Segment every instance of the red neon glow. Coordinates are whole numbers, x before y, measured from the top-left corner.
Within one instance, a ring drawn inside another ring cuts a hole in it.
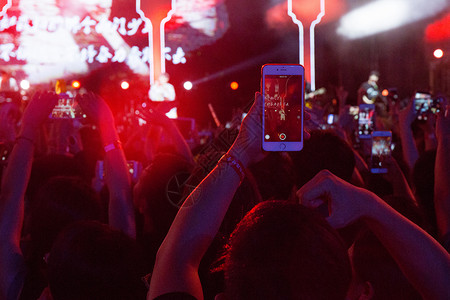
[[[129,84],[127,81],[122,81],[121,84],[121,88],[125,90],[129,88],[130,85]]]
[[[450,39],[450,13],[446,15],[441,19],[427,26],[425,33],[425,37],[428,42],[433,42],[442,41]]]
[[[75,80],[71,82],[73,83],[71,84],[73,88],[77,89],[80,88],[81,85],[79,81]]]
[[[444,51],[441,49],[436,49],[433,53],[434,57],[439,59],[443,57],[444,55]]]
[[[232,83],[231,81],[230,88],[233,90],[237,90],[239,86],[239,84],[237,82],[233,81]]]

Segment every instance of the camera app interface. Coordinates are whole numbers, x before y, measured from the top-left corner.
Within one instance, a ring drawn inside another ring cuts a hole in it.
[[[303,91],[301,75],[265,75],[265,96],[264,100],[265,106],[264,116],[265,120],[264,136],[265,142],[286,142],[301,141],[302,103],[302,95]]]
[[[373,136],[372,139],[372,151],[371,168],[374,169],[381,169],[386,168],[385,164],[386,158],[390,156],[391,152],[391,136]]]
[[[374,115],[375,111],[373,107],[360,107],[359,114],[359,119],[358,134],[361,135],[369,135],[373,132],[374,128]]]

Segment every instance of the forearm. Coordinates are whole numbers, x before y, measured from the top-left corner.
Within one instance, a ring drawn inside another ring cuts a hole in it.
[[[186,160],[192,163],[194,162],[193,156],[190,148],[185,139],[174,123],[170,120],[171,124],[170,125],[166,127],[167,133],[168,132],[171,138],[177,153],[184,157]]]
[[[121,146],[116,142],[119,141],[119,137],[115,129],[114,124],[103,124],[100,127],[102,141],[105,146],[110,145],[114,145],[113,149],[106,151],[104,159],[105,165],[105,174],[106,182],[110,195],[108,210],[109,218],[109,224],[114,228],[121,230],[133,238],[136,238],[136,233],[134,213],[134,208],[132,198],[131,185],[126,158]]]
[[[36,138],[36,132],[32,129],[22,129],[20,135],[15,144],[8,160],[8,164],[3,175],[1,192],[0,209],[0,231],[3,238],[14,243],[18,248],[23,220],[23,206],[24,196],[28,183],[31,171],[34,149],[33,143]]]
[[[164,293],[172,291],[174,287],[191,294],[199,299],[203,297],[198,284],[189,284],[187,279],[195,277],[201,259],[216,235],[235,192],[239,185],[240,179],[237,173],[229,164],[219,163],[188,197],[178,213],[167,235],[158,252],[154,270],[154,274],[159,274],[152,279],[149,295],[151,299]]]
[[[438,144],[436,156],[435,169],[435,173],[434,200],[437,224],[440,235],[443,236],[450,232],[450,158],[448,150],[450,147],[450,141],[445,140],[441,140]]]
[[[371,208],[367,212],[365,219],[366,223],[393,257],[406,277],[425,299],[446,299],[448,294],[450,267],[450,257],[446,251],[431,237],[416,225],[399,214],[381,201],[374,194],[371,200]]]
[[[400,126],[400,133],[402,149],[404,158],[410,170],[413,170],[413,168],[419,156],[419,154],[411,131],[409,128],[405,128],[402,126]]]

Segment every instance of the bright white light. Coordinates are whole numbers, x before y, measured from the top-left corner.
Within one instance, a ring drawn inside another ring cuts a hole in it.
[[[397,28],[404,25],[429,17],[442,11],[446,6],[446,0],[378,0],[358,8],[345,15],[341,19],[337,32],[341,35],[350,39],[356,39]]]
[[[121,88],[125,90],[129,88],[130,85],[129,84],[127,81],[122,81],[121,84]]]
[[[30,84],[28,80],[22,80],[20,83],[20,87],[24,90],[28,90],[30,88]]]
[[[187,90],[191,90],[193,86],[192,82],[188,81],[186,81],[185,83],[184,81],[183,87]]]
[[[433,53],[434,57],[437,58],[442,58],[444,54],[444,53],[442,49],[436,49]]]

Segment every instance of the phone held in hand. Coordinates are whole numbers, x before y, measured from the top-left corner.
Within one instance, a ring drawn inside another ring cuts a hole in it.
[[[359,138],[371,138],[371,135],[375,128],[375,105],[373,104],[360,104],[359,106],[358,121],[358,134]]]
[[[83,114],[79,105],[75,98],[71,94],[67,92],[68,93],[62,93],[58,94],[58,102],[50,114],[49,118],[54,119],[79,119],[83,118]]]
[[[440,111],[440,109],[443,99],[438,97],[437,98],[433,98],[431,94],[427,92],[416,91],[414,98],[414,107],[417,117],[418,120],[423,121],[427,120],[427,114],[430,112],[434,114],[435,114]]]
[[[261,90],[264,102],[263,128],[262,132],[263,136],[263,141],[262,146],[265,151],[300,151],[303,147],[303,121],[304,99],[304,67],[298,64],[265,64],[262,68]]]
[[[387,173],[388,171],[386,164],[386,159],[391,155],[392,131],[374,131],[372,134],[372,146],[370,164],[370,169],[371,173],[379,174],[382,173]]]

